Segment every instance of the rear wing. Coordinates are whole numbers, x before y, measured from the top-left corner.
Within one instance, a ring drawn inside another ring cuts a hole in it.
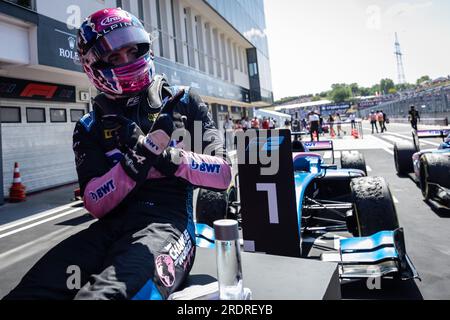
[[[309,133],[305,132],[291,132],[291,136],[292,136],[294,141],[301,141],[305,150],[304,149],[305,152],[324,151],[331,151],[332,153],[333,165],[335,162],[334,149],[334,145],[332,140],[317,141],[313,141],[305,142],[307,141],[302,141],[302,136],[309,135]]]
[[[428,138],[441,138],[445,139],[450,133],[450,128],[445,128],[447,129],[436,129],[422,130],[418,130],[417,129],[416,134],[419,139]]]
[[[431,138],[441,138],[444,140],[449,134],[450,136],[450,128],[445,128],[441,129],[437,129],[417,130],[413,130],[412,135],[413,136],[413,140],[416,150],[420,150],[420,139]]]
[[[325,141],[321,141],[303,142],[304,148],[308,151],[330,151],[332,152],[332,156],[333,164],[335,163],[334,146],[333,141],[329,140]]]

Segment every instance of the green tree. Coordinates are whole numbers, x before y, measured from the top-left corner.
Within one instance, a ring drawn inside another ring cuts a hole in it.
[[[389,79],[382,79],[380,83],[380,90],[383,94],[387,94],[388,93],[390,89],[395,88],[395,85],[393,80]]]
[[[395,88],[390,88],[388,92],[390,94],[396,94],[397,93],[397,89]]]
[[[322,100],[321,96],[317,94],[317,95],[314,96],[311,101],[314,102]]]
[[[359,96],[360,94],[360,89],[358,84],[356,83],[352,83],[351,85],[350,83],[350,87],[349,85],[352,95],[353,96]]]
[[[347,101],[351,96],[351,91],[349,87],[344,85],[342,86],[335,86],[331,92],[330,95],[331,101],[332,99],[335,103],[339,103]]]
[[[372,95],[371,90],[371,88],[365,88],[361,87],[360,89],[359,87],[360,95],[363,96],[368,96]]]
[[[419,85],[423,82],[431,80],[431,78],[427,75],[421,77],[417,80],[416,84]]]

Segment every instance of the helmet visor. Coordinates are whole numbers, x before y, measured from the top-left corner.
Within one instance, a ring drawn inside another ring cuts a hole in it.
[[[99,60],[100,60],[109,54],[115,51],[131,45],[147,44],[146,48],[150,49],[150,36],[144,29],[134,26],[129,27],[121,28],[114,30],[99,38],[90,50],[93,55]],[[143,52],[139,54],[141,56],[147,52]]]

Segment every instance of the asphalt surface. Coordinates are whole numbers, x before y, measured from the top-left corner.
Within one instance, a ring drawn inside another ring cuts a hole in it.
[[[371,135],[367,122],[364,126],[364,139],[353,139],[347,135],[343,138],[335,140],[335,150],[358,150],[364,154],[368,167],[368,174],[372,176],[383,176],[387,181],[395,200],[400,224],[405,230],[407,251],[423,281],[416,280],[412,281],[382,280],[380,290],[368,290],[366,284],[362,282],[349,283],[342,286],[343,299],[450,299],[450,246],[450,213],[437,211],[423,201],[420,190],[411,179],[396,176],[393,157],[393,142],[400,140],[412,140],[410,126],[402,124],[389,124],[387,133]],[[74,184],[62,188],[30,196],[25,203],[3,205],[0,209],[0,298],[6,294],[17,284],[28,269],[52,247],[64,239],[86,228],[94,221],[81,206],[81,202],[72,201]],[[315,248],[312,253],[331,250],[336,243],[335,239],[348,236],[344,234],[327,234],[321,239],[315,239],[312,244]],[[434,148],[441,142],[437,139],[426,139],[423,148]],[[330,154],[325,152],[324,157],[330,161]]]

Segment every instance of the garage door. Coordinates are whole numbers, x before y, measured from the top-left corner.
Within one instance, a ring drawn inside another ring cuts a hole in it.
[[[38,191],[76,181],[77,179],[72,148],[72,137],[75,123],[87,110],[87,105],[81,104],[34,102],[11,100],[0,100],[2,125],[3,181],[4,196],[8,197],[13,177],[14,162],[19,162],[22,183],[26,186],[27,192]]]

